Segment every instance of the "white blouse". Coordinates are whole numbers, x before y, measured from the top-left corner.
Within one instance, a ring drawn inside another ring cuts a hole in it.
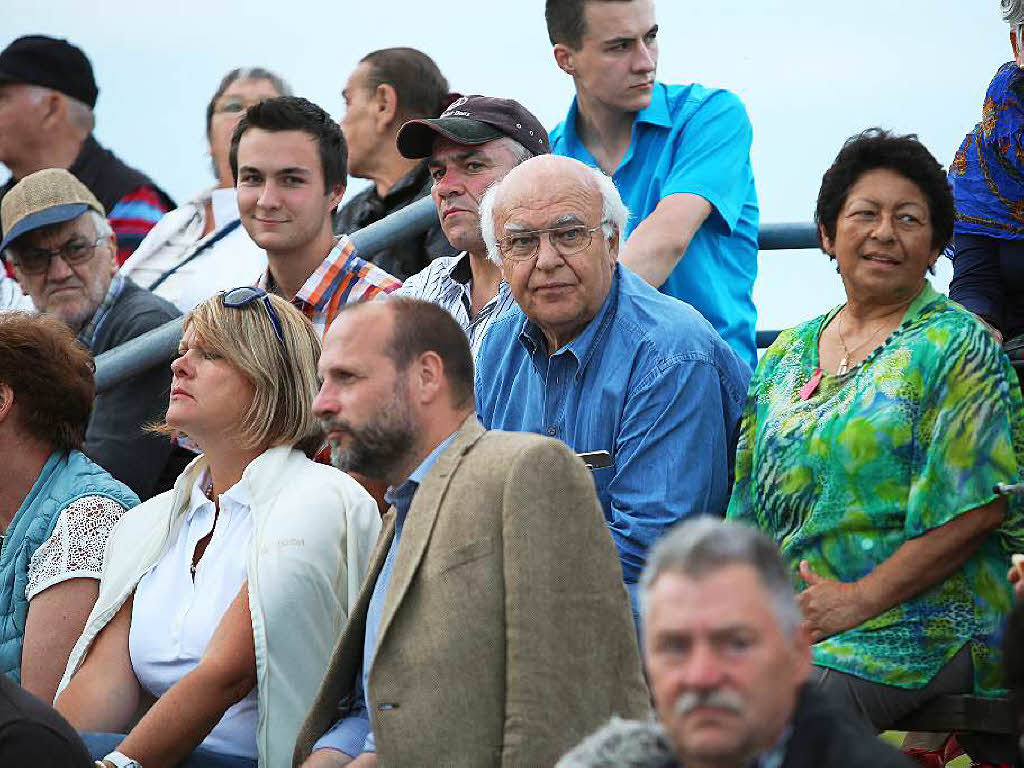
[[[208,477],[204,471],[191,490],[190,507],[180,530],[169,539],[168,549],[140,581],[136,589],[129,635],[129,649],[133,668],[140,684],[157,698],[198,665],[223,615],[247,580],[247,558],[252,529],[249,501],[240,485],[234,486],[220,497],[220,511],[215,516],[215,506],[201,490]],[[200,746],[221,754],[257,759],[258,698],[255,687],[244,699],[229,708]],[[193,577],[191,567],[197,543],[212,531],[212,536]]]
[[[34,552],[30,559],[26,589],[26,599],[31,600],[42,591],[66,580],[83,577],[101,579],[105,545],[111,531],[126,509],[119,503],[105,496],[91,495],[79,498],[61,510],[51,536]]]

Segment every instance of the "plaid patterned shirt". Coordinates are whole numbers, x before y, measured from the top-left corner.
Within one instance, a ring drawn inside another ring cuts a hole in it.
[[[380,298],[395,291],[402,286],[401,282],[386,272],[356,255],[355,247],[348,237],[342,236],[324,260],[308,279],[292,300],[293,304],[311,320],[321,340],[343,305]],[[272,293],[275,287],[269,266],[258,282],[258,286]]]

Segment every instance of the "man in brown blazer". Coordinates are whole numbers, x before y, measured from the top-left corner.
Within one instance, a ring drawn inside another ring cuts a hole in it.
[[[636,639],[618,562],[589,473],[582,462],[561,442],[533,435],[484,431],[474,415],[472,358],[466,337],[452,317],[434,304],[408,299],[393,298],[344,309],[327,334],[320,364],[323,386],[315,404],[329,437],[334,464],[388,482],[391,504],[365,583],[337,645],[328,672],[296,743],[295,763],[305,767],[344,766],[440,766],[538,768],[550,766],[579,739],[615,714],[643,718],[650,709]]]

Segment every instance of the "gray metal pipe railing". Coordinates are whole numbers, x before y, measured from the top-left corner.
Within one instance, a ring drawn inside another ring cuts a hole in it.
[[[175,355],[182,334],[183,318],[179,318],[96,357],[96,392],[100,393],[149,368],[164,363]],[[394,241],[416,235],[426,230],[436,219],[436,211],[432,200],[428,196],[350,235],[361,256],[372,256]],[[777,223],[762,225],[759,232],[759,246],[761,250],[817,248],[814,225],[810,223]],[[766,347],[778,335],[778,331],[758,331],[758,348]]]

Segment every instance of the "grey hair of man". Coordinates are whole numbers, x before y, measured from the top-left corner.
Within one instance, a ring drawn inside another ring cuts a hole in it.
[[[92,109],[86,104],[72,97],[44,86],[32,85],[26,85],[28,96],[34,104],[38,105],[51,94],[57,93],[63,98],[66,105],[68,122],[80,133],[87,134],[95,128],[95,117]]]
[[[560,759],[554,768],[677,768],[678,763],[664,728],[655,721],[626,720],[613,716],[610,721],[588,737]]]
[[[629,211],[610,176],[597,169],[580,163],[593,179],[602,198],[602,230],[605,237],[611,237],[616,229],[622,238],[629,216]],[[497,241],[498,237],[495,230],[493,213],[502,182],[498,181],[485,192],[480,205],[480,216],[482,237],[487,248],[488,258],[494,263],[500,266],[503,261]]]
[[[1001,0],[1001,9],[1003,21],[1013,27],[1018,28],[1024,24],[1024,0]]]
[[[734,565],[747,565],[755,570],[765,591],[768,595],[783,632],[791,636],[803,619],[794,594],[790,577],[775,544],[757,529],[741,523],[725,521],[709,516],[704,516],[679,524],[657,543],[650,554],[640,580],[642,621],[646,622],[646,598],[659,577],[666,572],[678,573],[695,580],[700,580],[726,567]]]

